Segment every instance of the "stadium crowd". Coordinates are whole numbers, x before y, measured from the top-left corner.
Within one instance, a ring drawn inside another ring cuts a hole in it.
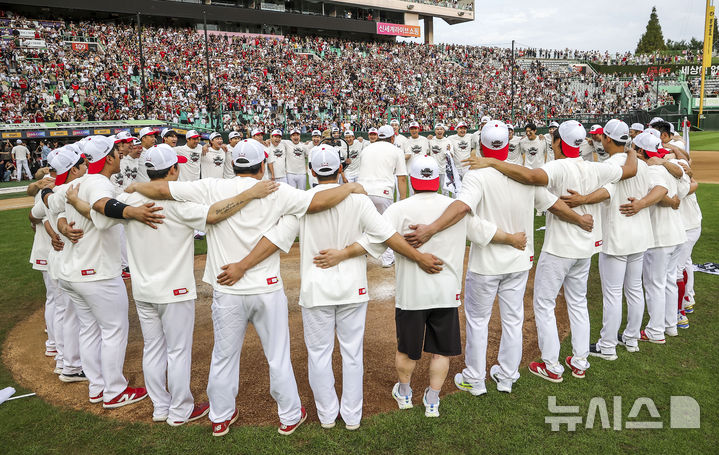
[[[453,45],[426,46],[409,43],[367,42],[315,37],[285,36],[281,38],[212,35],[209,42],[213,103],[222,107],[224,130],[238,130],[249,126],[269,129],[303,124],[303,132],[334,126],[340,119],[349,122],[354,130],[365,131],[390,116],[402,119],[402,131],[412,120],[429,129],[438,121],[453,126],[461,119],[469,120],[471,129],[478,127],[480,116],[501,117],[510,103],[511,85],[510,50],[501,48]],[[203,34],[188,28],[145,27],[143,38],[148,111],[144,109],[141,92],[141,72],[136,30],[132,25],[91,22],[38,22],[20,18],[4,20],[9,29],[34,29],[37,40],[45,40],[46,48],[22,48],[20,38],[2,40],[0,47],[0,123],[13,123],[153,118],[181,124],[209,123]],[[608,75],[575,75],[570,65],[545,65],[537,61],[517,68],[514,101],[515,123],[566,116],[643,109],[672,102],[670,95],[661,92],[658,100],[652,88],[653,76],[639,75],[627,81]],[[98,42],[99,50],[77,51],[67,46],[66,41]],[[549,55],[559,59],[577,55],[579,51],[537,51],[537,56]]]

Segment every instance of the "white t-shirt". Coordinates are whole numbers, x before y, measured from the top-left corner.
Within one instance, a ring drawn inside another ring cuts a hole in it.
[[[223,178],[228,179],[234,178],[235,176],[232,160],[232,156],[231,147],[228,145],[227,151],[225,153],[225,157],[223,169]]]
[[[396,232],[378,212],[369,198],[364,195],[352,194],[336,206],[324,211],[299,217],[293,216],[286,216],[281,219],[277,226],[264,235],[284,251],[288,252],[298,235],[300,239],[300,264],[301,284],[299,300],[300,305],[307,308],[365,302],[369,300],[366,272],[366,257],[363,255],[343,261],[331,268],[322,269],[314,265],[313,259],[323,249],[342,249],[356,241],[371,252],[366,242],[383,243]],[[339,186],[336,184],[321,184],[306,191],[310,194]]]
[[[146,162],[146,157],[148,149],[143,148],[143,149],[139,158],[138,157],[137,174],[134,181],[141,182],[149,182],[150,180],[147,174],[147,168],[145,164]]]
[[[23,145],[17,145],[12,148],[11,152],[12,156],[17,161],[27,160],[30,153],[27,147]]]
[[[204,231],[209,206],[190,202],[164,201],[157,201],[146,198],[139,193],[122,193],[117,199],[126,204],[136,206],[151,202],[162,208],[163,222],[154,229],[140,222],[132,221],[125,223],[129,264],[132,275],[132,290],[135,301],[162,304],[196,299],[196,288],[194,274],[194,230]]]
[[[404,145],[407,139],[408,138],[400,134],[396,133],[394,137],[394,144],[398,149],[403,150]]]
[[[77,243],[65,242],[64,248],[65,252],[58,274],[58,278],[71,282],[87,282],[103,280],[117,277],[122,273],[119,229],[119,220],[107,217],[94,210],[90,210],[91,220],[86,219],[69,204],[65,204],[65,217],[68,223],[75,222],[75,228],[83,229],[83,236]],[[99,200],[106,197],[113,198],[115,194],[115,188],[108,178],[100,174],[89,175],[82,181],[78,194],[78,198],[89,203],[91,207]]]
[[[138,174],[139,158],[133,158],[128,155],[121,159],[120,164],[120,171],[122,184],[119,186],[123,190],[129,186],[130,184],[134,182]]]
[[[309,155],[309,151],[312,147],[306,145],[301,142],[295,144],[290,140],[285,140],[281,141],[286,145],[286,172],[292,174],[298,174],[305,175],[307,172],[307,168],[306,159]]]
[[[702,213],[697,200],[696,193],[692,193],[682,200],[679,209],[680,216],[683,222],[685,229],[689,230],[701,227],[702,217]]]
[[[287,145],[284,141],[280,141],[276,146],[270,143],[270,146],[265,149],[269,157],[271,157],[271,162],[268,158],[268,162],[272,163],[275,178],[282,178],[286,176],[286,161],[288,154],[288,149]]]
[[[214,290],[230,294],[247,295],[273,292],[282,289],[279,252],[272,255],[251,269],[236,283],[231,287],[218,284],[216,277],[222,272],[221,267],[227,264],[238,262],[248,255],[267,231],[284,215],[303,215],[308,209],[313,195],[281,183],[279,189],[265,198],[252,200],[238,213],[220,223],[207,226],[208,255],[203,281],[213,286]],[[239,176],[232,179],[204,179],[194,182],[169,182],[169,188],[173,199],[208,205],[236,195],[254,186],[259,181],[253,178]]]
[[[524,166],[531,169],[535,169],[541,167],[545,162],[546,142],[542,140],[537,136],[534,140],[530,140],[525,136],[520,140],[519,145],[520,151],[524,157]]]
[[[546,134],[545,133],[544,138],[546,145],[546,158],[545,162],[547,162],[551,161],[555,159],[554,151],[552,147],[552,137],[550,134]]]
[[[418,136],[416,139],[411,137],[406,140],[403,147],[403,151],[405,155],[411,155],[407,161],[407,169],[410,166],[412,159],[416,156],[430,155],[430,149],[429,142],[426,137],[422,136]]]
[[[478,219],[466,217],[459,222],[435,235],[418,249],[420,252],[433,254],[444,262],[442,271],[437,274],[427,274],[414,262],[401,255],[396,255],[396,267],[395,306],[403,310],[419,310],[435,308],[447,308],[458,307],[461,303],[460,298],[463,274],[463,266],[467,233],[472,232],[471,240],[487,244],[496,232],[496,227],[488,223],[480,223]],[[421,192],[389,206],[383,215],[397,232],[403,235],[412,232],[408,225],[419,224],[429,224],[439,217],[454,200],[450,198],[434,192]]]
[[[573,210],[581,215],[592,214],[594,221],[593,232],[587,232],[576,225],[562,220],[550,213],[547,214],[546,233],[542,251],[564,258],[582,259],[590,257],[601,249],[602,244],[601,215],[601,210],[598,204],[576,206]],[[565,158],[551,161],[542,166],[548,177],[547,189],[556,196],[569,195],[567,190],[571,189],[583,195],[589,194],[609,183],[614,183],[620,180],[622,175],[621,167],[612,163],[601,163],[587,162],[580,158]]]
[[[31,210],[31,214],[35,218],[43,221],[35,226],[35,232],[29,261],[32,265],[33,270],[47,271],[48,267],[48,261],[50,250],[52,249],[50,237],[45,229],[44,222],[48,219],[47,214],[47,208],[41,198],[41,192],[38,192],[35,197],[35,203]]]
[[[377,141],[366,148],[363,152],[362,159],[360,165],[359,178],[358,182],[363,186],[368,195],[373,196],[377,196],[392,199],[395,185],[395,176],[407,175],[404,153],[392,144],[384,141]]]
[[[436,160],[439,167],[439,174],[442,175],[446,174],[446,170],[447,164],[446,157],[452,155],[452,142],[446,137],[439,139],[435,137],[429,141],[431,156]]]
[[[527,237],[527,247],[522,251],[508,245],[491,243],[485,246],[472,244],[468,267],[471,272],[483,275],[497,275],[525,271],[531,268],[534,257],[533,241],[534,225],[534,209],[545,211],[556,203],[558,197],[549,193],[546,188],[524,185],[513,180],[492,168],[468,171],[464,178],[458,198],[470,207],[473,213],[494,224],[497,228],[509,233],[524,232]]]
[[[620,256],[633,254],[645,251],[652,246],[652,224],[649,210],[642,210],[633,216],[628,217],[620,213],[619,207],[629,202],[629,198],[641,199],[647,195],[651,188],[648,175],[648,166],[643,161],[638,160],[637,174],[633,177],[614,183],[607,184],[603,187],[609,192],[610,198],[600,203],[601,213],[601,228],[603,239],[602,252],[609,255]],[[621,166],[625,165],[627,153],[617,153],[609,157],[605,162]]]
[[[448,137],[453,145],[452,155],[455,165],[458,169],[462,168],[466,172],[469,168],[469,166],[462,164],[462,161],[470,158],[471,152],[471,137],[468,133],[463,136],[459,136],[459,134],[456,134]]]
[[[666,247],[678,245],[685,242],[687,239],[681,216],[679,210],[655,204],[650,209],[654,238],[653,247]],[[670,198],[678,194],[677,180],[668,172],[664,166],[658,165],[648,166],[648,173],[651,187],[658,186],[662,186],[668,189],[667,196]]]
[[[610,157],[609,153],[605,150],[600,140],[595,140],[594,143],[594,150],[597,156],[597,161],[602,162],[606,161]]]
[[[593,145],[589,143],[586,138],[585,138],[580,145],[580,157],[587,161],[594,161],[594,149]]]
[[[517,136],[513,136],[509,141],[508,148],[508,158],[504,161],[515,164],[523,165],[523,157],[522,152],[519,145],[521,138]]]
[[[187,158],[187,163],[179,164],[179,169],[180,171],[178,181],[195,181],[200,179],[200,161],[202,154],[202,147],[199,143],[193,150],[186,145],[178,147],[175,150],[177,154]]]
[[[216,150],[209,146],[207,152],[200,158],[201,172],[201,178],[224,178],[224,169],[225,153],[223,149]]]
[[[76,185],[82,182],[87,176],[87,174],[69,183],[56,186],[53,190],[53,194],[49,195],[47,200],[48,204],[46,212],[47,217],[53,230],[59,235],[61,240],[67,245],[70,241],[60,232],[57,226],[58,217],[64,217],[66,203],[65,194],[70,185]],[[64,255],[66,251],[64,247],[61,251],[57,251],[51,248],[48,257],[48,273],[52,279],[58,279],[59,268],[63,262]]]
[[[364,148],[362,144],[356,140],[349,147],[349,155],[348,157],[351,161],[349,165],[344,170],[345,175],[349,178],[355,178],[359,177],[359,170],[361,159],[361,155]]]

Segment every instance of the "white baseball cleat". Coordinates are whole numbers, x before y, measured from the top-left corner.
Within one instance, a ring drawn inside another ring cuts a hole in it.
[[[468,392],[474,396],[478,396],[483,395],[487,393],[486,387],[483,382],[480,384],[473,384],[465,382],[462,373],[457,373],[454,378],[454,382],[457,388],[460,390]]]
[[[497,385],[497,391],[511,394],[513,381],[511,380],[503,380],[499,379],[498,374],[500,371],[500,365],[493,365],[490,369],[490,376],[494,381]]]

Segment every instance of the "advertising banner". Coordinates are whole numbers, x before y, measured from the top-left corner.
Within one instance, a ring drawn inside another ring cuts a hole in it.
[[[418,26],[378,22],[376,27],[377,33],[381,35],[388,35],[408,37],[420,37],[421,35],[420,27]]]

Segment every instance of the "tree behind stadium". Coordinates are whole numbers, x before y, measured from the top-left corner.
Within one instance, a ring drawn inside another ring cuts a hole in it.
[[[637,45],[636,54],[648,54],[660,50],[665,50],[666,48],[661,28],[656,11],[656,7],[653,7],[645,32],[641,37]]]

